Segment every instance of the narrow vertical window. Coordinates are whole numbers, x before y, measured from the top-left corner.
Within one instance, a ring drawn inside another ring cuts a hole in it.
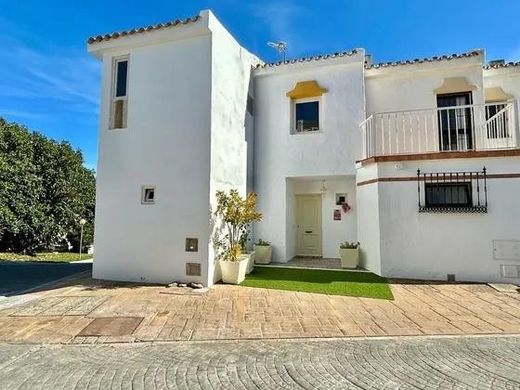
[[[114,59],[113,64],[112,98],[110,109],[110,129],[121,129],[127,127],[127,112],[128,98],[127,94],[128,84],[128,57],[120,58]]]
[[[127,81],[128,63],[128,59],[123,59],[125,60],[120,60],[116,61],[116,89],[115,87],[116,92],[115,97],[126,97],[127,91]]]

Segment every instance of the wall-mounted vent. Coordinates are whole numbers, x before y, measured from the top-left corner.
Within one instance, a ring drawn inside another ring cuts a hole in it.
[[[510,265],[502,264],[501,267],[501,273],[503,278],[520,278],[520,266],[518,265]]]
[[[201,276],[201,264],[199,263],[186,263],[186,275],[189,276]]]
[[[456,280],[456,275],[454,274],[447,274],[447,281],[450,282],[455,282]]]

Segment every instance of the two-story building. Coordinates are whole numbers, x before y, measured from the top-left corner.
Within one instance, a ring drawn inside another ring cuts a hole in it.
[[[520,90],[520,63],[486,62],[482,49],[461,54],[376,65],[363,49],[271,64],[266,64],[243,48],[208,10],[193,18],[89,38],[88,50],[103,62],[100,122],[94,277],[105,279],[159,282],[176,280],[197,281],[210,285],[220,278],[213,246],[215,191],[236,188],[242,193],[255,190],[263,220],[254,226],[254,238],[272,242],[274,261],[287,262],[297,256],[336,258],[342,241],[360,241],[363,267],[384,276],[416,279],[520,282],[520,156],[518,118]]]

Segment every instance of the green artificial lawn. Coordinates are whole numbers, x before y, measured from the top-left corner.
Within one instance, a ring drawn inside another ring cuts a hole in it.
[[[255,267],[254,271],[246,277],[245,281],[240,284],[242,286],[294,291],[349,296],[384,299],[392,300],[394,298],[386,279],[369,272],[363,272],[324,270],[300,269],[276,267]]]
[[[9,252],[0,252],[0,261],[17,261],[50,262],[71,262],[80,260],[79,253],[67,252],[46,252],[38,253],[34,256],[27,255]],[[93,256],[89,254],[82,254],[81,260],[91,259]]]

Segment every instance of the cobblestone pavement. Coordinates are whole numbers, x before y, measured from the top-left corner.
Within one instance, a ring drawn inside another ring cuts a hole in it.
[[[198,293],[191,289],[142,286],[108,283],[85,279],[63,287],[27,295],[32,300],[28,303],[0,310],[0,342],[31,343],[91,343],[155,341],[221,340],[372,336],[500,334],[520,334],[520,293],[500,293],[489,286],[476,284],[391,284],[394,301],[263,289],[223,285],[217,285],[206,292]]]
[[[520,337],[459,337],[454,338],[417,338],[341,340],[206,342],[146,343],[99,345],[68,345],[26,346],[0,345],[0,388],[5,389],[206,389],[215,388],[246,389],[441,389],[520,389]]]

